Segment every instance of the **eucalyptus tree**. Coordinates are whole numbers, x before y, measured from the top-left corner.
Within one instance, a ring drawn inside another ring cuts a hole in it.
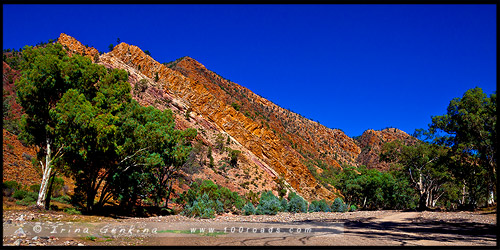
[[[398,140],[388,143],[383,146],[383,152],[380,159],[387,162],[397,163],[399,168],[407,177],[410,184],[417,192],[419,196],[419,209],[424,210],[435,205],[437,201],[445,192],[444,187],[447,182],[451,180],[451,177],[446,160],[447,152],[448,148],[420,141],[412,145],[404,145]]]
[[[454,165],[453,171],[455,175],[463,181],[463,200],[467,194],[470,205],[477,206],[478,201],[483,197],[487,197],[487,201],[489,205],[493,204],[495,200],[496,180],[496,147],[497,143],[496,126],[496,91],[488,97],[481,88],[476,87],[472,89],[467,90],[461,98],[455,98],[450,101],[446,114],[432,117],[432,122],[429,126],[427,133],[432,138],[434,143],[451,147],[450,159]]]
[[[22,106],[24,113],[21,120],[21,130],[20,138],[28,144],[36,147],[38,160],[42,170],[42,181],[36,206],[42,207],[46,198],[49,179],[54,175],[53,166],[58,163],[64,153],[65,141],[60,139],[55,129],[57,122],[50,113],[67,90],[75,88],[85,91],[90,91],[89,83],[95,82],[103,75],[105,71],[81,57],[75,56],[69,57],[60,44],[48,44],[43,48],[35,48],[28,46],[23,49],[22,75],[16,83],[17,102]]]

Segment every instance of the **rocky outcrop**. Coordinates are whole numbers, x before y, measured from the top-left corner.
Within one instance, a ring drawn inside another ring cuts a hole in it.
[[[93,47],[89,47],[85,46],[80,42],[74,38],[70,36],[63,33],[59,37],[57,42],[70,49],[68,49],[69,54],[76,53],[85,56],[89,58],[95,63],[98,59],[99,55],[99,51]]]
[[[405,132],[396,128],[387,128],[379,131],[373,130],[366,130],[358,139],[359,147],[362,149],[356,160],[358,165],[364,165],[370,168],[385,171],[389,169],[388,163],[380,161],[380,153],[382,152],[382,148],[384,144],[397,140],[399,140],[406,144],[414,143],[417,139],[409,135]]]

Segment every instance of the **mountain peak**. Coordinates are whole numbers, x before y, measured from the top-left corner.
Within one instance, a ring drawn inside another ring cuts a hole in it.
[[[96,61],[99,56],[99,51],[96,49],[92,47],[88,47],[84,45],[76,39],[64,33],[61,33],[57,41],[59,43],[64,46],[68,48],[69,55],[71,55],[75,53],[85,56],[89,58],[94,62],[96,62]]]

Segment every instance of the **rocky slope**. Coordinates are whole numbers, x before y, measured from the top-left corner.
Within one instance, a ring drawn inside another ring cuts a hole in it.
[[[120,43],[111,52],[100,55],[96,49],[82,45],[77,39],[62,33],[58,40],[68,51],[70,55],[75,53],[83,55],[108,68],[117,68],[126,70],[129,74],[132,96],[142,105],[151,105],[160,109],[170,109],[174,112],[177,129],[192,127],[198,130],[197,142],[193,146],[193,151],[181,172],[182,177],[174,188],[178,191],[186,190],[188,181],[198,178],[211,179],[218,184],[243,194],[267,190],[276,190],[276,179],[282,175],[290,191],[295,191],[308,200],[321,199],[333,200],[336,196],[337,190],[333,187],[326,188],[318,183],[306,166],[308,162],[321,162],[340,168],[342,164],[361,165],[384,170],[388,167],[378,161],[381,144],[397,139],[405,139],[409,136],[401,130],[367,131],[355,141],[340,130],[328,128],[291,111],[280,107],[245,88],[220,76],[192,58],[184,57],[170,63],[160,64],[136,46]],[[236,168],[229,166],[229,151],[240,151]],[[4,98],[6,89],[12,92],[13,86],[5,76],[6,67],[4,62]],[[210,163],[209,150],[213,158],[213,164]],[[4,162],[4,170],[11,167]],[[7,145],[4,138],[4,150]]]
[[[185,58],[179,65],[186,65],[185,70],[189,72],[201,71],[203,74],[186,74],[172,69],[156,61],[136,46],[120,43],[110,52],[99,56],[99,63],[108,67],[124,69],[130,73],[130,81],[134,89],[144,89],[135,87],[142,82],[146,84],[144,92],[132,92],[134,98],[144,105],[152,105],[159,108],[172,107],[177,114],[177,124],[179,128],[188,127],[194,127],[201,131],[199,140],[212,146],[214,140],[208,135],[216,131],[225,137],[229,136],[236,149],[241,151],[242,164],[246,162],[258,170],[263,172],[258,179],[273,179],[282,174],[292,190],[296,191],[308,200],[324,198],[330,200],[335,198],[333,190],[329,190],[318,184],[307,168],[303,163],[303,156],[292,148],[292,144],[283,138],[285,130],[277,131],[235,109],[225,98],[220,98],[222,89],[211,86],[212,92],[208,87],[208,79],[215,77],[214,73],[207,70],[200,64],[189,58]],[[268,107],[277,119],[287,113],[283,110],[254,94],[246,97],[257,100],[254,103],[260,103]],[[57,41],[74,51],[81,51],[79,44],[65,37]],[[357,146],[351,139],[344,135],[346,139],[350,139],[350,146],[356,150]],[[304,144],[303,148],[307,148],[311,144]],[[331,136],[337,134],[332,131]]]
[[[356,161],[358,165],[364,165],[370,168],[379,169],[377,170],[385,171],[389,169],[388,163],[380,161],[380,154],[382,150],[383,145],[392,141],[399,140],[406,144],[413,143],[417,139],[407,134],[407,133],[396,128],[387,128],[379,131],[373,130],[366,130],[357,140],[358,144],[361,149],[361,153],[357,156]]]

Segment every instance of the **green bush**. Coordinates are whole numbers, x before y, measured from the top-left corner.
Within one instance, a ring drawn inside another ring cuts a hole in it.
[[[184,215],[192,217],[209,218],[214,218],[216,213],[216,209],[220,209],[221,205],[219,201],[219,204],[213,200],[210,199],[207,193],[205,193],[201,196],[198,196],[193,202],[193,203],[186,205],[182,213]]]
[[[30,206],[36,204],[36,200],[34,201],[30,199],[24,199],[16,201],[16,204],[19,205],[26,206]]]
[[[357,210],[357,207],[355,205],[351,205],[349,211],[353,211],[352,212]]]
[[[26,191],[24,190],[19,190],[15,191],[12,197],[16,199],[18,199],[18,201],[16,201],[16,204],[21,205],[27,206],[32,205],[36,203],[38,197],[38,193]]]
[[[58,197],[62,195],[63,195],[63,190],[62,192],[64,185],[64,181],[62,178],[58,177],[54,177],[54,178],[52,186],[52,197]]]
[[[300,196],[293,192],[291,192],[288,197],[289,199],[288,205],[287,207],[287,211],[294,213],[307,212],[308,205],[306,201],[301,197]]]
[[[3,192],[5,196],[9,197],[17,190],[21,189],[21,184],[20,184],[15,181],[7,181],[3,182]]]
[[[287,211],[288,205],[288,201],[284,198],[282,198],[280,204],[281,202],[281,210],[279,211],[285,212]]]
[[[331,208],[332,212],[346,212],[348,209],[349,208],[340,197],[337,197],[332,204]]]
[[[326,201],[326,200],[323,199],[319,201],[316,200],[312,201],[309,207],[309,212],[331,212],[331,208],[330,207]]]
[[[239,196],[237,192],[233,192],[228,189],[229,188],[217,186],[212,180],[198,180],[190,184],[190,189],[182,193],[176,201],[177,203],[184,204],[184,209],[186,210],[186,214],[194,216],[209,216],[212,212],[204,212],[204,205],[209,207],[215,212],[213,213],[221,214],[225,212],[232,212],[239,213],[245,204],[243,199]]]
[[[144,92],[147,88],[147,80],[145,79],[141,79],[140,81],[135,84],[134,89],[135,91],[140,92]]]
[[[68,208],[65,208],[64,211],[65,213],[73,215],[79,215],[82,213],[76,209],[72,207]]]
[[[273,191],[262,192],[260,199],[259,198],[259,203],[256,209],[256,214],[263,214],[274,215],[278,213],[279,211],[283,211],[279,198],[275,196],[272,192]]]
[[[243,209],[243,214],[246,215],[252,215],[256,213],[256,209],[253,205],[253,204],[249,202],[243,207],[242,211]]]
[[[12,197],[16,199],[21,200],[25,198],[28,193],[28,191],[24,190],[17,190],[13,193]]]
[[[55,201],[66,204],[71,204],[71,197],[70,197],[66,195],[62,195],[64,196],[60,196],[58,197],[52,198],[52,201]]]
[[[38,184],[34,184],[30,186],[29,189],[30,191],[38,193],[40,189],[40,186],[42,185]]]
[[[318,201],[314,200],[315,201],[312,201],[308,208],[308,212],[317,212],[319,211],[318,204],[317,205]]]

